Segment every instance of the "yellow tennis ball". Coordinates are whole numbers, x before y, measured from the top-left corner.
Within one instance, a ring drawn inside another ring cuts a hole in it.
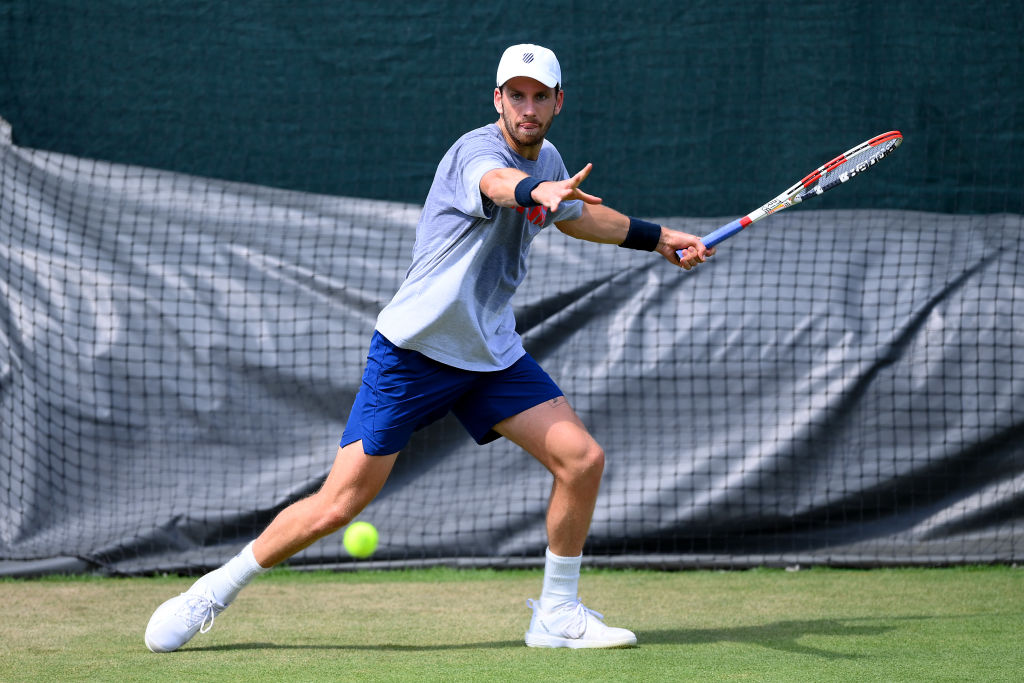
[[[378,544],[378,532],[372,524],[364,521],[358,521],[349,525],[346,529],[343,536],[343,545],[350,555],[356,558],[367,558],[375,552]]]

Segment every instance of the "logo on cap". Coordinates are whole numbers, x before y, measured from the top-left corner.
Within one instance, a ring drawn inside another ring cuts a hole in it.
[[[535,60],[534,59],[534,54],[532,53],[524,53],[522,59],[523,63],[530,63]]]

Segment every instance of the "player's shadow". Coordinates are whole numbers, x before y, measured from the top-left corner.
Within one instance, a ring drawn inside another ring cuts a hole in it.
[[[860,659],[861,655],[835,652],[801,643],[801,639],[809,636],[844,637],[869,637],[880,636],[897,629],[899,621],[930,619],[936,617],[906,616],[905,617],[847,618],[781,621],[767,624],[724,628],[698,629],[662,629],[637,632],[639,646],[652,645],[695,645],[730,642],[754,645],[790,653],[840,660]],[[272,650],[277,649],[418,652],[457,650],[495,649],[523,647],[522,639],[483,642],[436,644],[383,643],[371,644],[324,643],[283,644],[264,642],[251,642],[187,648],[183,651],[208,652],[242,650]]]
[[[722,628],[700,629],[666,629],[638,632],[638,641],[642,644],[694,645],[727,642],[750,644],[790,653],[808,655],[830,659],[859,659],[860,655],[834,652],[800,642],[805,636],[848,637],[881,636],[898,628],[892,621],[925,619],[930,617],[883,617],[879,618],[847,618],[781,621],[767,624]]]

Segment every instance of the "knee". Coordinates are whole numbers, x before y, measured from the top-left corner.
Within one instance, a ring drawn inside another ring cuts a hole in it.
[[[591,441],[577,451],[566,463],[561,475],[564,480],[570,483],[591,484],[599,483],[602,476],[605,463],[605,452],[597,442]]]
[[[595,443],[588,455],[587,461],[589,469],[596,475],[596,478],[600,479],[603,474],[605,463],[605,453],[602,447]]]

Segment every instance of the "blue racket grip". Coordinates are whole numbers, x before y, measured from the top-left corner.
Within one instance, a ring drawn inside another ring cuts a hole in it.
[[[741,231],[745,227],[742,223],[742,218],[733,221],[715,230],[704,237],[701,240],[705,247],[710,248]],[[677,250],[677,256],[682,257],[683,251]]]

